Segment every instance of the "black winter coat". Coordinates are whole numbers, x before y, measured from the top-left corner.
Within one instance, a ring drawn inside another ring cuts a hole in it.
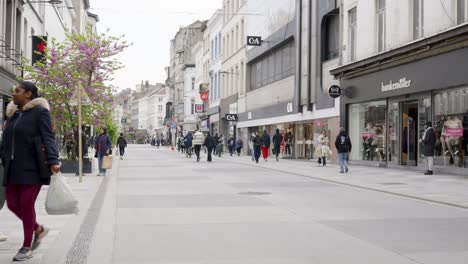
[[[48,165],[56,165],[60,164],[58,151],[56,146],[54,133],[52,128],[48,102],[42,98],[35,98],[23,107],[23,111],[19,111],[17,106],[11,102],[7,108],[7,122],[4,130],[3,137],[0,147],[0,154],[4,168],[4,176],[3,185],[8,184],[19,184],[48,185],[50,182],[50,177],[45,178],[41,178],[39,171],[39,167],[37,155],[33,142],[34,138],[40,137],[45,150],[46,158]]]
[[[207,136],[205,139],[204,144],[207,148],[211,148],[215,147],[217,143],[215,139],[215,137],[211,136]]]
[[[127,147],[127,143],[125,138],[123,136],[119,136],[118,140],[117,141],[117,145],[119,148],[123,148]]]
[[[267,134],[263,134],[261,138],[262,142],[262,146],[265,147],[270,147],[271,143],[270,136]]]
[[[429,157],[433,157],[434,155],[435,146],[436,142],[436,137],[434,131],[435,130],[431,127],[425,131],[425,135],[423,139],[422,140],[422,152],[424,156]]]
[[[340,132],[340,133],[336,138],[335,142],[335,146],[339,154],[340,153],[346,153],[351,152],[352,146],[351,141],[348,135],[344,132]]]
[[[276,146],[280,146],[283,139],[282,135],[278,133],[275,133],[274,137],[273,135],[273,144]]]

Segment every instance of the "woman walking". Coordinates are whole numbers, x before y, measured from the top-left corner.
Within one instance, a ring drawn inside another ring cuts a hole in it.
[[[318,138],[318,143],[317,145],[315,154],[318,158],[318,163],[324,166],[326,166],[326,161],[330,154],[329,141],[328,136],[327,138],[326,132],[327,131],[323,130],[322,131]]]
[[[102,168],[102,164],[103,158],[104,156],[108,156],[110,153],[111,148],[112,144],[110,138],[107,134],[107,129],[105,128],[101,128],[101,133],[97,138],[95,147],[98,160],[98,164],[99,172],[96,176],[105,176],[106,172],[106,169]]]
[[[5,186],[7,206],[22,222],[24,235],[23,245],[14,258],[13,261],[22,261],[32,258],[33,252],[40,244],[42,240],[48,233],[48,229],[36,222],[35,203],[42,186],[50,184],[50,174],[41,172],[40,167],[35,149],[43,147],[45,151],[45,158],[52,173],[56,173],[60,171],[58,152],[52,127],[48,101],[38,96],[38,88],[32,82],[20,82],[13,92],[13,101],[7,106],[7,121],[0,149],[1,156],[4,167],[4,176],[3,185]],[[39,141],[40,146],[35,145]]]

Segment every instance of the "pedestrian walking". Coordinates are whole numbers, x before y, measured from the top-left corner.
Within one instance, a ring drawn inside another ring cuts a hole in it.
[[[261,150],[262,144],[262,140],[258,133],[259,132],[255,132],[255,136],[253,140],[254,153],[254,157],[257,164],[259,161]]]
[[[99,158],[98,159],[98,164],[99,172],[96,176],[105,176],[106,172],[106,169],[102,168],[102,164],[103,158],[104,156],[108,156],[110,154],[112,145],[110,138],[107,134],[107,129],[105,128],[101,128],[101,133],[96,140],[95,146],[96,152],[95,157]]]
[[[223,152],[224,142],[224,138],[222,134],[221,134],[218,139],[217,144],[217,153],[219,157],[221,157]]]
[[[58,173],[60,169],[59,156],[52,127],[48,101],[38,96],[38,88],[32,82],[20,82],[13,92],[13,102],[10,102],[7,108],[7,120],[0,148],[0,154],[4,168],[3,184],[5,188],[7,207],[22,221],[24,236],[23,245],[14,258],[13,261],[22,261],[32,258],[33,252],[39,245],[48,232],[47,228],[36,222],[35,203],[42,186],[50,184],[50,174],[40,169],[43,165],[38,164],[38,155],[44,155],[51,172]],[[41,147],[45,148],[44,152],[40,153]]]
[[[199,130],[197,131],[196,131],[193,137],[193,144],[195,153],[197,158],[197,162],[201,161],[200,160],[200,154],[201,148],[204,143],[205,138],[204,137],[203,133]]]
[[[265,129],[261,138],[262,144],[262,153],[264,161],[267,161],[269,152],[269,150],[271,142],[270,137]]]
[[[207,160],[208,162],[212,162],[212,154],[213,150],[216,146],[217,142],[216,144],[215,138],[210,135],[210,133],[208,133],[206,137],[204,142],[204,146],[206,147],[208,151],[207,156]]]
[[[237,155],[240,156],[243,146],[243,140],[240,138],[239,137],[236,143],[236,147]]]
[[[127,146],[127,142],[123,134],[124,133],[121,133],[117,141],[117,146],[119,149],[120,159],[122,160],[125,153],[125,149]]]
[[[276,129],[276,132],[274,136],[273,137],[274,153],[276,157],[276,161],[278,162],[279,161],[280,147],[283,140],[283,136],[280,133],[279,129]]]
[[[230,156],[233,156],[235,145],[235,140],[232,136],[228,141],[228,148]]]
[[[420,140],[422,144],[423,150],[423,154],[425,158],[427,166],[427,171],[423,174],[428,175],[433,175],[433,174],[434,153],[436,141],[436,137],[433,129],[432,124],[429,120],[425,125],[425,130],[422,139]]]
[[[156,140],[156,145],[157,149],[159,149],[161,144],[161,141],[158,137]]]
[[[348,162],[349,152],[351,152],[352,146],[351,141],[344,128],[342,127],[341,126],[339,135],[336,138],[335,142],[335,146],[338,152],[338,158],[340,166],[340,173],[348,172]]]
[[[327,159],[330,155],[329,140],[326,134],[326,130],[322,130],[321,133],[318,138],[316,147],[315,154],[318,158],[318,161],[319,165],[326,166]]]
[[[192,132],[188,132],[184,138],[184,145],[186,153],[186,157],[189,158],[191,158],[192,153],[193,137]]]
[[[250,147],[252,161],[255,161],[255,155],[254,146],[254,142],[256,135],[256,133],[252,133],[252,134],[249,140],[249,149]]]

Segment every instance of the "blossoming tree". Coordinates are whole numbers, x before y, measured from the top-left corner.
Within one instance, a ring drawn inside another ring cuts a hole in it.
[[[98,34],[88,28],[84,34],[74,33],[69,34],[63,42],[59,43],[53,39],[48,43],[43,60],[37,62],[33,65],[25,62],[23,68],[25,75],[24,79],[35,81],[40,90],[40,94],[49,101],[53,124],[56,132],[73,141],[78,138],[78,126],[77,107],[72,105],[70,100],[79,83],[82,84],[92,103],[88,106],[84,106],[82,110],[83,124],[92,124],[97,127],[104,127],[112,114],[110,104],[112,100],[112,89],[107,83],[113,80],[113,74],[124,66],[117,58],[117,55],[125,50],[130,45],[120,37],[112,37],[107,33]],[[76,147],[72,147],[71,159],[77,159]]]

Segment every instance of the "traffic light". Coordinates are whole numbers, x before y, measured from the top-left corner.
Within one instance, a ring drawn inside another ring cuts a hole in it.
[[[32,57],[32,62],[33,66],[36,62],[40,61],[39,62],[45,63],[45,52],[47,45],[47,36],[33,36],[32,39],[32,46],[33,50]]]

